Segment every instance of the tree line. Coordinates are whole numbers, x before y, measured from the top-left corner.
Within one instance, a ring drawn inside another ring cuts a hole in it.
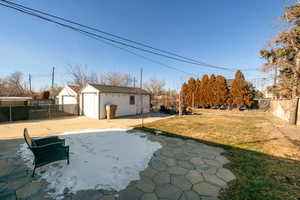
[[[191,77],[187,82],[182,85],[182,95],[183,103],[188,106],[205,107],[209,107],[232,106],[230,107],[244,106],[251,107],[254,102],[255,91],[252,85],[246,82],[243,74],[239,69],[235,74],[235,78],[230,86],[224,76],[220,75],[216,76],[213,74],[209,75],[211,76],[205,75],[200,79],[195,79]]]
[[[90,71],[87,66],[75,65],[77,66],[72,66],[67,69],[67,72],[69,79],[67,83],[69,84],[76,85],[82,88],[88,83],[95,83],[100,84],[117,86],[140,87],[139,80],[128,73],[116,72],[108,72],[97,75],[97,73]],[[30,83],[24,78],[24,74],[21,72],[14,72],[4,77],[0,77],[0,96],[27,96],[31,97],[44,98],[46,93],[50,98],[54,98],[59,92],[64,86],[59,84],[54,84],[54,89],[46,85],[40,85],[39,92],[34,86],[30,87]],[[154,97],[166,93],[165,86],[165,81],[154,78],[151,78],[143,83],[143,88],[147,90]]]

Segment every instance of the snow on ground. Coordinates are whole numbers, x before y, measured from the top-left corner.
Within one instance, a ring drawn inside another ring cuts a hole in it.
[[[74,132],[66,132],[59,137],[66,139],[66,145],[70,145],[70,163],[68,166],[66,161],[60,161],[41,167],[36,170],[36,174],[41,176],[41,179],[45,179],[49,184],[49,193],[51,197],[58,199],[62,198],[65,190],[75,194],[78,190],[97,189],[114,190],[119,191],[126,188],[131,181],[139,179],[139,172],[144,170],[147,166],[154,152],[161,148],[160,143],[149,141],[142,132],[129,133],[122,129],[103,129],[99,130],[89,130]],[[20,148],[19,152],[28,167],[33,168],[33,155],[26,144],[22,144]]]

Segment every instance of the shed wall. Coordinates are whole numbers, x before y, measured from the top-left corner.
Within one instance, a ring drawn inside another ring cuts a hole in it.
[[[102,119],[106,117],[105,105],[109,104],[113,104],[117,105],[117,109],[116,116],[120,116],[133,115],[139,114],[141,109],[141,100],[140,95],[130,94],[110,93],[101,93],[100,100],[100,118]],[[143,97],[143,113],[147,113],[150,112],[150,96],[148,95],[142,95]],[[131,105],[130,102],[130,96],[135,96],[135,104]]]

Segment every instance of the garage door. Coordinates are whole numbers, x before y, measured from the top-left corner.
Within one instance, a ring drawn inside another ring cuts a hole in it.
[[[62,103],[63,101],[63,104],[77,104],[77,100],[75,96],[64,96],[62,97],[63,99]]]
[[[84,115],[88,117],[94,118],[98,118],[98,114],[97,109],[98,107],[96,99],[97,95],[92,93],[87,93],[83,95],[83,105],[84,103],[83,107]]]

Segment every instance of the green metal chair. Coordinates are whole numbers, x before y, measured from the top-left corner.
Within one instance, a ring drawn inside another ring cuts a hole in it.
[[[33,178],[34,176],[36,167],[37,168],[43,166],[56,161],[63,160],[67,160],[67,164],[69,164],[69,146],[65,146],[65,140],[55,136],[34,139],[29,136],[27,128],[25,128],[24,131],[24,138],[29,148],[32,152],[34,155],[34,169],[32,175]]]

